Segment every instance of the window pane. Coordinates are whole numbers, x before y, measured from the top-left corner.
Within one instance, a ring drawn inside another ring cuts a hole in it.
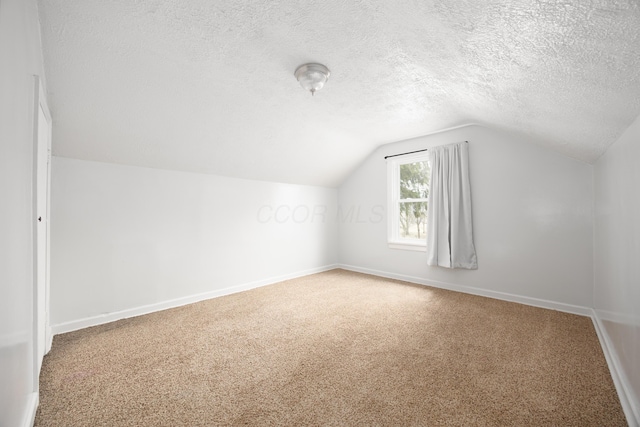
[[[429,163],[426,161],[421,161],[419,162],[409,163],[400,165],[400,199],[411,199],[428,198],[429,190],[429,182],[430,178]]]
[[[399,219],[399,233],[400,237],[405,238],[424,239],[426,230],[427,206],[427,202],[399,202],[399,208],[400,212]]]

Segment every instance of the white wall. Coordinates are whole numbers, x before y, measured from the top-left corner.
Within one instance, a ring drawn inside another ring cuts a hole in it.
[[[95,318],[88,324],[101,322],[96,316],[135,309],[144,306],[158,304],[203,293],[211,295],[232,287],[275,279],[332,265],[337,261],[336,189],[273,183],[77,160],[54,157],[52,172],[52,240],[51,301],[52,324],[57,332],[87,325],[81,319]]]
[[[0,5],[0,219],[0,426],[12,427],[28,423],[35,409],[36,399],[33,377],[34,367],[33,348],[34,342],[33,329],[33,253],[34,249],[32,231],[34,221],[32,192],[34,159],[33,154],[33,75],[43,76],[37,7],[34,0],[1,0]]]
[[[611,146],[595,165],[595,281],[594,304],[596,315],[604,328],[622,380],[631,404],[635,411],[636,423],[640,426],[640,206],[640,116],[612,146]]]
[[[339,205],[343,218],[339,223],[339,262],[350,266],[410,277],[438,285],[497,296],[496,292],[591,308],[593,275],[592,167],[530,143],[521,141],[509,135],[480,126],[472,125],[432,135],[382,146],[366,159],[339,189]],[[478,260],[478,270],[454,270],[426,266],[425,252],[415,252],[388,248],[386,214],[386,163],[384,156],[465,140],[469,142],[474,234]],[[359,210],[360,216],[347,216],[350,209],[352,213]]]

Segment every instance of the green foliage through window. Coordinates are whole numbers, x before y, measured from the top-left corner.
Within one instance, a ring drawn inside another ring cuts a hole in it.
[[[399,226],[400,236],[404,238],[425,239],[427,213],[428,209],[427,199],[429,194],[429,189],[430,169],[427,161],[420,161],[400,165],[400,189],[399,212]]]

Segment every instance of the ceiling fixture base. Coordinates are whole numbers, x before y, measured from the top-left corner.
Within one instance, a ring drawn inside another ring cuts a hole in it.
[[[313,97],[314,93],[321,89],[327,81],[330,75],[330,70],[324,65],[316,63],[308,63],[299,66],[295,71],[294,74],[296,78],[304,89],[310,91]]]

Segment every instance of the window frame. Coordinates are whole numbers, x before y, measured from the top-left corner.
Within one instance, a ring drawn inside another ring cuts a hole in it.
[[[400,165],[425,161],[429,162],[428,153],[424,152],[399,156],[387,159],[387,189],[388,223],[387,227],[388,237],[388,247],[392,249],[396,249],[418,251],[426,252],[426,246],[427,242],[426,237],[421,240],[410,238],[404,238],[400,236],[399,221],[400,210],[398,207],[401,200],[414,201],[423,201],[423,199],[400,199]]]

